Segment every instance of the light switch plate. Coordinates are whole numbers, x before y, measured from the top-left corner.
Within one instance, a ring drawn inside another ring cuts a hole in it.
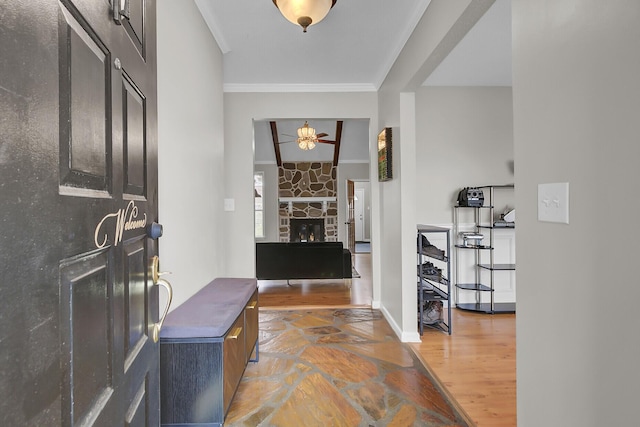
[[[235,211],[235,199],[224,199],[224,210],[227,211]]]
[[[538,221],[561,223],[569,224],[569,183],[549,183],[538,185]]]

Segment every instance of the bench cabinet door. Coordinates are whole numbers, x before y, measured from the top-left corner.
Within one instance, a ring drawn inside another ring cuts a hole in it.
[[[224,373],[223,388],[224,404],[225,414],[228,409],[237,387],[244,371],[246,358],[245,357],[245,339],[244,316],[245,315],[241,314],[225,336],[223,347],[223,357]]]
[[[245,362],[246,364],[250,360],[254,349],[257,343],[258,337],[259,306],[258,301],[258,291],[256,290],[245,308],[245,330],[246,328],[245,337],[246,357]]]

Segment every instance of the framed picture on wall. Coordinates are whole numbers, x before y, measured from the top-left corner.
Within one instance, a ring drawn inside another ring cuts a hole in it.
[[[386,127],[378,134],[378,180],[382,182],[392,179],[392,127]]]

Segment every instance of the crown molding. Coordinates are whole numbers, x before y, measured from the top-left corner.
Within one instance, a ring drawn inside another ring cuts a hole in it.
[[[216,19],[215,15],[211,9],[211,2],[206,0],[195,0],[195,3],[199,10],[206,24],[210,30],[223,55],[231,51],[231,48],[219,29],[219,26]]]
[[[225,93],[238,92],[256,92],[267,93],[265,92],[282,93],[292,92],[309,93],[354,92],[376,92],[377,88],[372,84],[365,83],[363,84],[237,84],[227,83],[222,86]]]

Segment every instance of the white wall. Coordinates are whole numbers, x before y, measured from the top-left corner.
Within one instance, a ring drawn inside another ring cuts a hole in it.
[[[640,324],[637,305],[640,298],[637,259],[640,230],[631,223],[640,206],[634,186],[640,182],[638,163],[640,156],[640,51],[637,44],[640,39],[640,1],[608,1],[605,8],[600,0],[514,0],[512,5],[513,19],[513,86],[516,177],[518,286],[517,343],[518,425],[522,427],[553,426],[618,426],[638,424],[638,397],[640,393]],[[537,221],[537,185],[551,182],[569,182],[569,225]]]
[[[225,170],[225,197],[235,199],[235,212],[225,212],[225,231],[226,275],[240,277],[255,276],[255,251],[253,227],[253,120],[288,118],[304,119],[310,117],[316,118],[347,119],[353,118],[370,120],[370,144],[374,147],[377,124],[377,97],[375,93],[224,93],[225,115],[225,164],[234,166]],[[374,302],[380,287],[380,277],[373,272]],[[378,202],[377,190],[372,190],[373,204]],[[375,150],[372,149],[373,163],[375,168]]]
[[[416,199],[417,207],[417,219],[419,223],[449,226],[453,223],[453,208],[459,191],[462,187],[514,183],[513,166],[513,136],[512,91],[510,87],[422,87],[416,93],[417,135],[417,167],[418,195]],[[497,209],[502,210],[507,203],[513,207],[513,197],[510,193],[498,202]]]
[[[381,220],[384,226],[381,242],[382,248],[380,263],[383,284],[381,306],[392,327],[404,341],[418,341],[416,314],[417,305],[415,268],[416,234],[417,221],[415,195],[417,190],[416,167],[417,122],[415,93],[426,78],[490,6],[494,0],[459,1],[432,0],[422,18],[381,86],[378,96],[380,127],[393,127],[393,156],[394,180],[380,184]]]
[[[161,269],[174,273],[168,277],[174,288],[173,309],[223,271],[224,260],[223,219],[222,215],[224,179],[223,146],[222,56],[216,43],[192,0],[175,1],[169,0],[157,0],[158,75],[159,187],[159,218],[164,227],[164,235],[160,240]]]
[[[417,179],[418,185],[416,190],[417,222],[453,228],[453,210],[460,188],[474,186],[514,183],[513,166],[513,114],[512,91],[510,87],[423,87],[418,90],[416,98],[418,140],[417,145]],[[495,263],[515,263],[515,231],[511,230],[494,230]],[[458,250],[453,260],[452,270],[456,272],[455,283],[476,282],[475,251]],[[516,302],[515,287],[515,272],[500,272],[493,275],[494,298],[496,302]],[[495,214],[502,213],[506,205],[514,208],[514,191],[510,189],[494,190]],[[458,209],[459,231],[475,231],[475,222],[472,210]],[[462,290],[454,293],[457,302],[471,303],[476,301],[476,292]],[[446,238],[441,235],[431,235],[429,240],[438,247],[446,248]],[[483,302],[489,302],[491,295],[486,291],[479,295]],[[489,272],[482,272],[481,279],[485,284],[489,284]],[[482,263],[487,261],[489,253],[482,253]],[[485,205],[488,205],[489,191],[485,190]],[[488,221],[488,212],[483,210],[483,221]],[[452,244],[459,240],[456,235],[451,234]]]

